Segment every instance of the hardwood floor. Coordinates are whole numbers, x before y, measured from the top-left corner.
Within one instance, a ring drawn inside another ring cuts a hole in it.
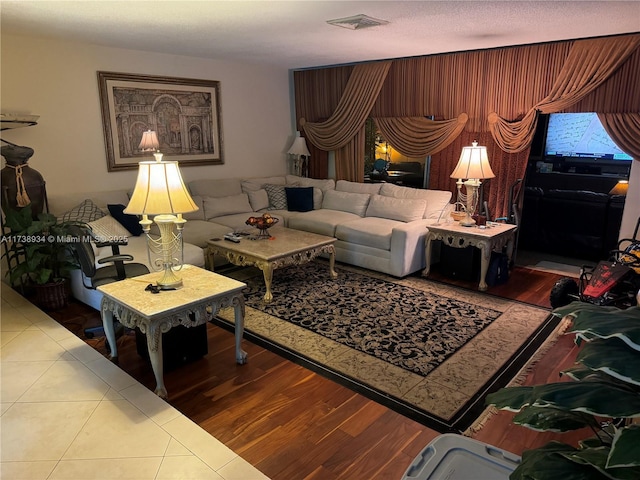
[[[350,479],[400,479],[410,462],[438,433],[358,394],[246,340],[244,344],[250,361],[241,367],[234,361],[234,339],[232,333],[209,323],[209,353],[201,359],[164,373],[172,405],[273,479]],[[552,438],[574,444],[583,434],[555,434],[538,433],[510,424],[512,414],[501,412],[491,417],[475,438],[520,455],[524,449],[543,444]],[[548,307],[548,294],[558,275],[515,267],[508,283],[488,289],[487,293]],[[576,352],[571,335],[561,338],[528,375],[525,384],[557,381],[558,372],[572,363]],[[136,353],[135,336],[129,333],[119,339],[120,367],[152,390],[155,384],[150,365]],[[81,337],[85,327],[100,324],[99,314],[85,306],[73,303],[65,310],[49,314]],[[103,353],[107,354],[102,336],[86,341]],[[473,288],[473,284],[447,280],[434,273],[433,279]]]

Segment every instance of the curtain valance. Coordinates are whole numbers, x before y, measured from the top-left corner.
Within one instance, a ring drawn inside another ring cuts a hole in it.
[[[403,117],[399,118],[383,117],[373,117],[376,125],[383,136],[395,150],[408,157],[424,157],[441,151],[457,138],[463,130],[468,120],[468,114],[462,113],[456,119],[441,121],[436,121],[421,117]]]

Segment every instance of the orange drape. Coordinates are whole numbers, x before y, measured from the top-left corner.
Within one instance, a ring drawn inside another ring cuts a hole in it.
[[[399,146],[432,148],[439,142],[438,149],[455,137],[433,139],[433,130],[418,128],[420,137],[412,142],[403,137],[420,117],[430,117],[450,125],[463,114],[469,115],[461,134],[432,157],[430,188],[455,190],[446,172],[452,172],[462,147],[475,140],[488,147],[492,168],[497,176],[488,183],[485,195],[489,197],[490,210],[498,217],[508,213],[508,191],[516,179],[524,177],[531,141],[539,112],[560,111],[593,111],[610,114],[635,114],[640,112],[640,92],[637,82],[640,77],[640,33],[617,36],[411,58],[393,60],[376,99],[368,113],[382,128],[395,129],[397,138],[389,142],[396,150],[403,151]],[[347,86],[351,76],[361,65],[294,72],[296,108],[297,119],[320,122],[335,114],[341,102],[348,102]],[[362,162],[359,148],[351,146],[336,154],[338,178],[355,179]],[[618,131],[619,145],[632,143],[628,137],[636,130],[628,123],[633,117],[626,115],[615,120],[616,126],[607,127]],[[351,134],[363,143],[360,124]]]

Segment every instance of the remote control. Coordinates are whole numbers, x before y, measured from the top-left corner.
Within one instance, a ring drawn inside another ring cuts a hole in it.
[[[236,243],[240,243],[240,237],[237,236],[233,234],[225,234],[224,237],[225,240],[230,241]]]

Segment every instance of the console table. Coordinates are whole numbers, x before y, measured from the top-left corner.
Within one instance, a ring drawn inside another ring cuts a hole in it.
[[[111,359],[117,359],[117,351],[114,324],[114,314],[123,325],[130,328],[138,327],[146,335],[148,349],[156,382],[155,393],[162,398],[167,398],[167,393],[163,378],[163,360],[161,335],[175,326],[193,327],[206,323],[223,307],[233,307],[235,315],[235,342],[236,360],[238,364],[246,364],[247,354],[241,347],[244,327],[244,298],[242,291],[246,284],[191,265],[184,265],[180,272],[184,285],[176,290],[163,290],[155,294],[144,289],[150,284],[154,284],[159,276],[158,272],[130,278],[98,287],[97,289],[104,294],[101,305],[101,311],[104,330],[111,349]]]
[[[422,277],[427,277],[430,273],[432,246],[433,240],[441,240],[444,244],[456,248],[464,248],[470,246],[478,247],[481,252],[481,264],[479,290],[483,291],[487,290],[486,276],[492,251],[501,249],[506,246],[509,259],[512,257],[515,234],[517,227],[511,224],[493,223],[483,228],[477,226],[465,227],[456,222],[444,225],[428,226],[428,233],[426,237],[425,250],[426,266],[422,273]]]

